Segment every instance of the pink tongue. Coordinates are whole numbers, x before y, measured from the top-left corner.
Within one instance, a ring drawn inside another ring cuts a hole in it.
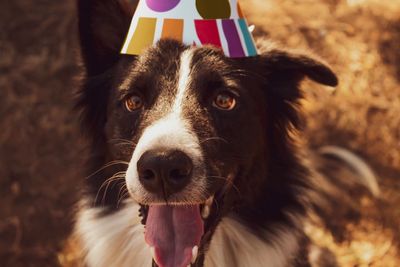
[[[185,206],[176,206],[156,205],[154,206],[150,206],[146,223],[145,234],[145,239],[148,244],[155,248],[155,260],[159,267],[186,267],[190,264],[192,257],[192,248],[195,246],[199,246],[203,231],[204,226],[201,218],[199,205]]]

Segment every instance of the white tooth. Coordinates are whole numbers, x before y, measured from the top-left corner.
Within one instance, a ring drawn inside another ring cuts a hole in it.
[[[209,206],[210,208],[212,206],[214,198],[214,196],[212,196],[206,200],[205,205]]]
[[[209,197],[207,200],[206,200],[202,209],[201,214],[203,219],[207,219],[209,217],[211,208],[214,200],[214,196]]]
[[[154,258],[155,260],[155,248],[154,247],[150,247],[153,260]]]
[[[207,219],[209,217],[210,213],[210,207],[208,205],[204,205],[203,210],[202,208],[201,214],[203,219]]]
[[[198,246],[194,246],[192,250],[192,258],[191,263],[194,264],[197,258],[198,254]]]

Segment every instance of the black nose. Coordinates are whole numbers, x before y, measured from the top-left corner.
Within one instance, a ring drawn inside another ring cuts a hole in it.
[[[178,150],[159,149],[157,150],[151,150],[146,152],[142,155],[137,163],[137,168],[140,181],[146,190],[160,195],[166,197],[172,194],[180,191],[189,183],[193,168],[192,160],[183,152]]]

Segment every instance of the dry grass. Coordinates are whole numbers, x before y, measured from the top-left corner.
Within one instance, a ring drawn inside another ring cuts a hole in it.
[[[356,150],[361,151],[383,165],[400,169],[400,115],[400,89],[399,85],[400,75],[400,0],[354,0],[350,1],[332,0],[308,0],[304,1],[288,0],[270,1],[250,0],[245,2],[250,20],[264,31],[273,39],[290,47],[310,49],[328,60],[339,75],[340,85],[334,92],[321,89],[312,84],[306,84],[305,88],[309,98],[304,106],[310,115],[308,119],[310,134],[315,137],[314,144],[321,144],[331,140],[332,130],[344,137],[337,141]]]
[[[376,170],[382,190],[381,200],[373,202],[367,199],[363,200],[363,218],[358,225],[347,224],[349,241],[337,243],[330,233],[315,225],[310,225],[307,230],[316,243],[330,248],[337,254],[341,266],[370,266],[395,267],[400,265],[399,241],[400,221],[400,96],[400,0],[305,0],[252,0],[242,1],[251,21],[272,39],[293,48],[302,48],[313,51],[327,60],[338,74],[341,84],[334,90],[322,87],[307,81],[303,87],[307,96],[304,106],[307,114],[307,134],[311,146],[334,144],[346,147],[358,152],[369,160]]]
[[[241,0],[250,21],[257,26],[256,31],[265,33],[272,39],[292,48],[311,49],[326,59],[338,73],[341,85],[334,91],[309,82],[305,83],[303,87],[307,95],[304,105],[307,116],[307,134],[310,145],[336,144],[350,148],[366,157],[376,169],[383,193],[379,201],[363,199],[363,216],[359,225],[347,224],[349,241],[339,242],[332,235],[316,225],[310,225],[307,229],[315,242],[331,249],[338,255],[341,266],[371,266],[394,267],[400,265],[400,181],[400,57],[400,0]],[[81,147],[76,129],[76,116],[70,111],[73,83],[72,78],[76,72],[74,14],[73,1],[25,0],[0,2],[0,126],[0,192],[2,196],[0,207],[0,266],[76,266],[77,247],[67,239],[71,226],[71,209],[79,179],[75,172]]]

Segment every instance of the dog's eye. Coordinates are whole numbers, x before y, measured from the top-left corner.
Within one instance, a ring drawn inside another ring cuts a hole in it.
[[[139,109],[143,106],[143,102],[141,97],[137,95],[130,95],[130,96],[126,98],[124,102],[125,102],[125,107],[129,112],[133,112]]]
[[[219,109],[228,111],[233,110],[236,106],[237,101],[236,100],[235,96],[231,95],[233,94],[226,92],[222,92],[224,93],[219,93],[215,98],[213,104],[213,106]]]

